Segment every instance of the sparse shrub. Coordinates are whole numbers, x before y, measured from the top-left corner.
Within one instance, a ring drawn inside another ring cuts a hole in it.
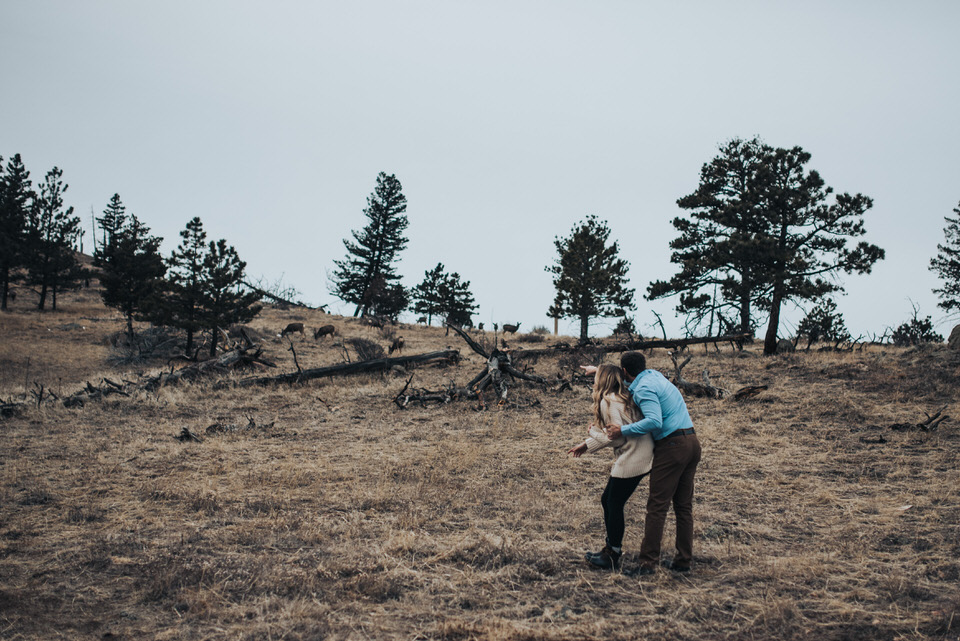
[[[629,316],[624,316],[619,320],[617,325],[613,331],[613,336],[621,336],[631,338],[637,333],[636,331],[634,318]]]
[[[359,361],[365,361],[381,359],[385,357],[385,353],[383,347],[377,343],[371,340],[363,338],[352,338],[345,341],[352,347],[356,353]]]
[[[541,343],[545,342],[546,338],[543,334],[532,333],[524,335],[519,335],[518,340],[525,343]]]
[[[919,311],[917,306],[913,305],[913,317],[907,322],[900,325],[892,334],[891,340],[894,345],[901,346],[908,346],[917,345],[925,343],[942,343],[944,340],[943,336],[934,331],[932,321],[930,315],[921,320],[918,315]]]
[[[835,302],[831,298],[826,298],[813,308],[800,323],[797,330],[798,338],[804,335],[807,339],[807,351],[813,343],[819,341],[828,341],[833,342],[837,345],[842,342],[850,339],[850,335],[846,328],[842,315],[837,311]]]
[[[538,325],[533,328],[530,333],[543,336],[549,335],[551,333],[549,329],[542,325]]]

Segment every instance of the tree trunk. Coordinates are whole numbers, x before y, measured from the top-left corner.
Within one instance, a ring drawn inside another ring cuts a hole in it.
[[[211,347],[210,356],[215,358],[216,354],[216,349],[218,341],[219,331],[219,327],[213,326],[211,332]]]
[[[131,344],[134,337],[134,333],[132,321],[133,321],[132,316],[132,312],[127,312],[127,333],[131,340]]]
[[[580,337],[579,339],[580,343],[586,343],[588,340],[589,316],[581,315],[580,318]]]
[[[2,299],[0,299],[0,310],[5,311],[8,309],[9,280],[9,269],[4,266],[2,274]]]
[[[771,305],[770,317],[764,344],[764,355],[771,355],[776,354],[777,350],[778,332],[780,310],[783,298],[783,284],[779,280],[774,287]]]
[[[47,293],[47,285],[44,281],[41,286],[40,296],[38,304],[38,310],[44,311]]]
[[[741,294],[740,309],[740,333],[747,333],[751,331],[750,324],[751,324],[750,313],[750,291],[744,286],[744,290]]]
[[[187,331],[187,338],[185,350],[188,355],[191,351],[193,346],[194,330],[189,328]]]

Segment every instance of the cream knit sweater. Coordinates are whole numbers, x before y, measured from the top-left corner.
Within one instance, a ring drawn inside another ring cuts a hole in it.
[[[611,470],[611,476],[618,478],[630,478],[649,473],[652,467],[653,451],[653,440],[650,434],[645,434],[639,437],[620,437],[611,441],[603,431],[596,426],[591,426],[586,443],[588,452],[594,452],[604,447],[611,446],[616,457],[614,464]],[[625,403],[612,393],[601,399],[600,412],[606,424],[622,426],[639,421],[643,417],[633,402]]]

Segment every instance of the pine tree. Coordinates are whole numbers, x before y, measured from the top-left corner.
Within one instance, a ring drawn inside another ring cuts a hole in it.
[[[73,206],[64,210],[63,195],[69,187],[62,181],[62,170],[54,166],[46,175],[28,215],[25,235],[26,263],[28,270],[27,279],[29,283],[40,287],[38,309],[44,311],[48,294],[53,293],[53,308],[56,309],[56,292],[61,289],[75,286],[83,276],[75,255],[77,242],[80,235],[80,218],[73,215]]]
[[[128,335],[133,338],[133,319],[152,320],[157,318],[166,267],[158,250],[163,238],[149,235],[150,229],[139,221],[135,214],[125,217],[121,227],[106,235],[107,242],[95,250],[94,263],[100,268],[101,296],[104,304],[120,311],[126,319]]]
[[[605,223],[591,215],[575,226],[568,237],[554,239],[558,255],[555,265],[546,267],[546,271],[554,275],[553,283],[557,291],[556,299],[548,312],[549,317],[558,318],[574,317],[580,319],[580,342],[585,343],[588,339],[589,322],[592,317],[620,317],[633,307],[634,290],[626,287],[629,264],[619,257],[619,248],[616,242],[608,244],[611,231]]]
[[[0,286],[2,290],[0,297],[0,309],[7,310],[11,280],[16,270],[24,265],[27,256],[24,252],[26,245],[25,235],[32,201],[34,197],[28,172],[25,168],[19,154],[15,154],[7,163],[5,172],[0,175]]]
[[[797,335],[807,337],[807,351],[813,343],[819,341],[831,341],[837,344],[850,339],[850,335],[847,329],[842,315],[837,310],[835,301],[830,298],[825,298],[816,305],[801,321],[797,329]]]
[[[413,311],[426,315],[428,324],[432,323],[432,319],[435,315],[457,326],[471,326],[473,313],[477,306],[470,288],[470,282],[461,280],[460,275],[455,272],[451,274],[446,273],[443,263],[438,263],[434,269],[425,272],[424,280],[411,292],[414,300]]]
[[[258,304],[260,296],[255,292],[249,291],[245,292],[242,288],[246,263],[240,260],[234,248],[227,245],[223,238],[215,242],[210,241],[202,266],[202,318],[204,327],[211,331],[211,356],[215,356],[218,340],[219,330],[235,323],[244,323],[255,317],[263,307]]]
[[[100,242],[103,247],[107,246],[118,231],[124,227],[127,218],[126,209],[119,195],[115,193],[111,198],[103,212],[103,216],[96,218],[96,222],[102,232],[103,236]],[[94,238],[95,251],[97,244],[97,239]]]
[[[178,248],[173,251],[167,262],[169,268],[168,277],[168,292],[165,298],[165,307],[166,317],[164,323],[184,330],[187,334],[186,353],[192,352],[195,333],[204,328],[202,303],[204,294],[204,263],[207,252],[206,233],[198,216],[187,223],[186,228],[180,232],[181,242]]]
[[[407,203],[400,183],[395,177],[381,172],[378,176],[374,193],[367,199],[368,205],[364,212],[369,221],[364,229],[351,232],[356,243],[347,239],[343,241],[348,253],[346,259],[335,261],[336,268],[332,277],[331,293],[346,302],[357,305],[354,316],[364,315],[375,310],[392,312],[396,316],[403,308],[396,308],[407,299],[406,291],[397,282],[399,278],[392,263],[397,261],[399,253],[409,241],[403,234],[409,223],[405,214]]]
[[[710,335],[732,315],[739,319],[739,332],[752,332],[754,306],[763,299],[765,282],[769,280],[753,239],[763,231],[761,206],[755,186],[765,161],[765,146],[758,138],[747,141],[736,139],[721,147],[720,154],[701,169],[700,184],[695,192],[677,200],[679,208],[690,211],[689,218],[677,217],[671,222],[681,235],[669,243],[672,249],[671,262],[680,265],[679,271],[670,280],[650,283],[646,298],[650,300],[679,295],[677,312],[687,317],[687,327],[690,332],[705,324]]]
[[[472,316],[477,306],[470,288],[470,281],[461,281],[460,275],[456,271],[447,277],[441,290],[443,302],[443,311],[446,315],[447,321],[457,326],[472,326]]]
[[[677,218],[674,225],[682,235],[670,244],[676,250],[670,259],[682,266],[680,272],[669,282],[653,282],[648,289],[648,299],[680,294],[680,309],[721,311],[731,303],[739,308],[742,332],[750,323],[751,305],[770,312],[763,353],[775,354],[781,306],[786,300],[813,300],[843,289],[833,276],[839,273],[869,273],[876,262],[885,256],[882,248],[863,242],[849,248],[848,240],[865,234],[863,216],[872,206],[872,200],[864,195],[834,194],[815,170],[805,170],[811,155],[799,148],[774,148],[755,139],[746,143],[736,139],[721,149],[721,155],[702,168],[699,190],[677,201],[680,207],[691,210],[690,219]],[[719,288],[719,297],[710,293]]]
[[[945,244],[938,244],[938,255],[931,259],[930,268],[945,282],[942,288],[932,290],[940,299],[938,306],[951,314],[960,312],[960,205],[952,211],[959,216],[955,218],[944,217],[948,224],[944,229]]]
[[[413,311],[426,316],[428,325],[431,324],[433,316],[443,317],[445,313],[443,288],[447,279],[443,264],[439,262],[434,269],[426,271],[424,280],[412,290],[411,294],[414,301]]]

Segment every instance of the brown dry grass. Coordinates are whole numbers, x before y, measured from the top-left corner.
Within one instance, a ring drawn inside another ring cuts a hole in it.
[[[957,422],[947,421],[934,433],[889,431],[888,426],[959,401],[960,355],[939,348],[926,351],[872,348],[864,353],[802,353],[770,359],[748,352],[696,353],[686,372],[708,367],[713,381],[732,390],[746,384],[768,384],[770,389],[749,403],[691,399],[690,406],[704,450],[696,500],[696,565],[688,578],[665,572],[641,579],[593,571],[582,561],[582,553],[603,543],[598,498],[610,466],[607,457],[568,459],[563,453],[582,436],[590,411],[585,387],[558,396],[532,387],[514,387],[514,397],[541,401],[535,408],[476,411],[470,403],[398,411],[391,400],[407,379],[401,372],[254,390],[205,382],[69,410],[48,405],[0,423],[0,633],[2,639],[596,639],[957,639],[960,571],[960,481]],[[86,379],[117,373],[103,339],[123,322],[90,322],[85,330],[56,330],[63,324],[112,315],[89,300],[63,302],[64,311],[43,316],[19,311],[2,315],[0,397],[17,396],[36,379],[69,392]],[[252,325],[271,335],[295,319],[313,327],[331,322],[341,331],[337,338],[291,340],[303,368],[342,361],[342,340],[356,336],[389,344],[379,331],[348,319],[307,312],[269,310]],[[417,369],[414,385],[436,389],[452,379],[462,384],[482,366],[455,337],[435,328],[400,328],[410,354],[456,345],[467,357],[459,367]],[[201,444],[173,440],[183,426],[201,434],[212,422],[246,424],[248,416],[268,428],[207,437]],[[628,506],[627,552],[637,549],[646,493],[642,487]],[[266,342],[283,370],[293,369],[290,341]],[[558,363],[542,359],[535,371],[552,377]],[[656,351],[650,365],[667,371],[669,358]]]

